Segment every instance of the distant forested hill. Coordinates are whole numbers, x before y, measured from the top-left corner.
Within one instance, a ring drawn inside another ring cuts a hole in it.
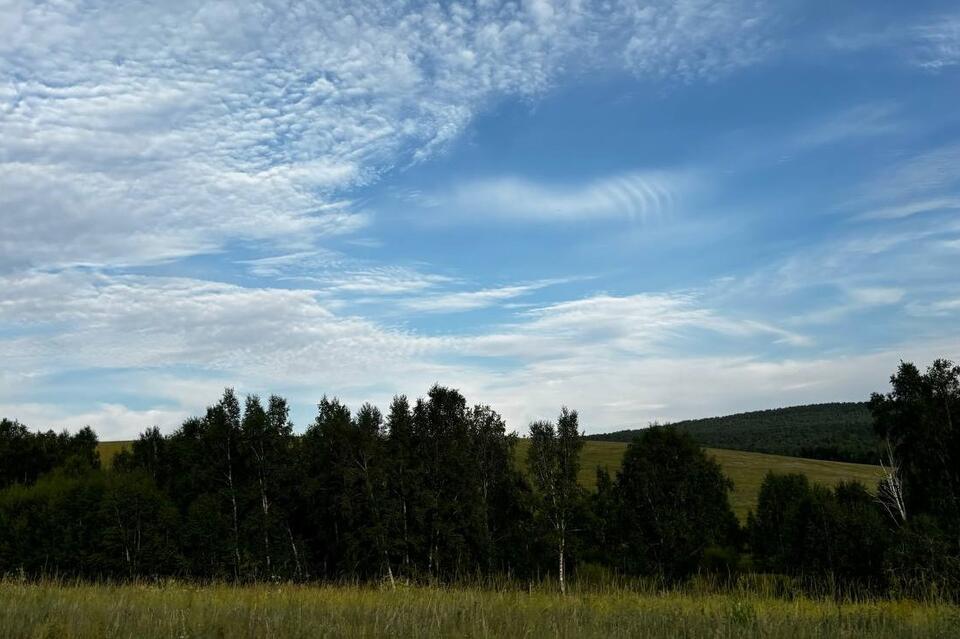
[[[673,424],[676,428],[688,431],[702,446],[821,459],[867,463],[876,463],[878,443],[873,431],[873,421],[866,402],[844,402],[806,405],[741,413],[727,416],[681,421]],[[587,436],[592,440],[630,442],[639,431],[634,429]]]

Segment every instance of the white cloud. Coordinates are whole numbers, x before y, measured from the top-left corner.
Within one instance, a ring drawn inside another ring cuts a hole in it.
[[[445,293],[404,300],[401,304],[406,308],[415,311],[445,313],[459,312],[484,308],[495,305],[500,302],[522,296],[545,287],[561,283],[568,280],[544,280],[544,281],[471,291],[465,291]]]
[[[832,47],[843,50],[887,50],[895,55],[898,61],[932,72],[937,72],[960,64],[960,15],[948,13],[934,14],[925,13],[918,19],[905,18],[897,23],[877,29],[863,29],[861,22],[857,21],[853,30],[847,28],[827,34],[826,40]]]
[[[891,163],[858,187],[858,192],[847,206],[861,211],[854,219],[861,222],[883,222],[894,224],[907,219],[911,219],[909,230],[902,228],[898,235],[905,237],[953,231],[957,229],[957,216],[945,217],[933,226],[923,225],[918,218],[915,224],[912,219],[934,213],[946,214],[960,212],[960,175],[954,168],[960,164],[960,144],[947,144],[922,152],[913,154]]]
[[[596,357],[598,367],[623,358],[659,356],[669,352],[684,352],[700,330],[712,333],[714,338],[725,337],[735,342],[760,337],[801,345],[808,343],[808,338],[759,321],[729,317],[706,307],[696,295],[689,293],[641,294],[626,296],[599,295],[579,300],[563,302],[521,312],[522,321],[504,327],[491,333],[461,340],[459,347],[469,353],[496,356],[522,357],[534,360]]]
[[[925,152],[910,156],[892,164],[877,175],[866,187],[865,197],[883,201],[892,201],[896,204],[911,204],[916,199],[923,201],[935,201],[945,196],[955,200],[953,190],[960,185],[960,176],[955,169],[960,161],[960,145],[948,144]]]
[[[279,281],[292,281],[304,285],[309,285],[330,294],[342,293],[376,295],[395,295],[421,292],[455,281],[452,277],[431,273],[425,273],[414,268],[399,266],[381,266],[371,265],[332,251],[305,251],[295,253],[240,261],[253,276]]]
[[[884,305],[895,304],[901,301],[906,293],[903,289],[887,287],[870,287],[868,288],[860,288],[850,291],[850,296],[853,301],[859,304],[866,305]]]
[[[330,290],[343,293],[361,293],[371,295],[391,295],[417,293],[451,282],[454,278],[436,274],[422,273],[414,269],[403,267],[373,267],[360,270],[350,270],[336,274],[326,279],[320,279]]]
[[[16,370],[31,370],[39,373],[88,368],[137,368],[183,365],[240,373],[252,378],[310,381],[316,374],[339,385],[389,377],[389,369],[397,373],[416,360],[426,365],[450,354],[481,356],[562,357],[570,351],[598,346],[637,354],[668,343],[687,329],[703,329],[734,337],[761,335],[782,336],[780,331],[758,322],[732,320],[700,306],[690,294],[617,296],[602,295],[521,312],[517,322],[483,335],[434,337],[393,329],[358,317],[338,315],[309,289],[247,288],[188,279],[106,275],[79,271],[2,278],[1,283],[6,293],[0,304],[0,323],[12,329],[31,329],[0,341],[0,355]],[[543,282],[520,286],[528,288],[548,285]],[[508,288],[500,296],[520,293]]]
[[[755,344],[799,337],[757,320],[728,317],[704,306],[698,296],[687,293],[625,296],[601,295],[520,312],[512,322],[475,334],[423,335],[336,312],[311,290],[250,288],[185,279],[99,274],[83,270],[0,278],[5,295],[0,304],[0,356],[9,371],[32,371],[30,380],[14,380],[0,391],[0,408],[37,426],[74,425],[86,419],[107,438],[125,436],[157,422],[169,430],[183,414],[196,413],[216,398],[218,388],[229,383],[242,392],[283,392],[299,406],[308,406],[324,393],[336,394],[353,403],[370,400],[385,404],[394,392],[422,393],[435,381],[461,387],[473,399],[500,403],[514,426],[522,427],[530,413],[566,402],[579,407],[599,425],[616,425],[601,406],[621,399],[622,382],[605,391],[585,380],[607,378],[647,360],[684,359],[689,343],[705,331],[711,341],[750,351]],[[82,371],[93,387],[107,375],[111,389],[135,394],[146,389],[159,403],[127,410],[117,401],[72,413],[66,408],[25,399],[48,391],[55,396],[59,371]],[[174,370],[193,370],[192,379],[176,379]],[[631,412],[638,420],[649,414],[635,406]],[[487,366],[500,358],[509,358],[511,365]],[[588,397],[581,392],[590,387],[596,392]],[[115,370],[130,371],[118,378]]]
[[[637,72],[687,81],[719,75],[755,63],[767,57],[777,48],[778,44],[768,33],[769,16],[763,3],[717,2],[713,0],[693,0],[640,3],[625,0],[616,4],[624,15],[618,16],[629,35],[623,55],[629,67]],[[782,13],[785,8],[782,4],[778,8]]]
[[[384,362],[393,362],[441,347],[441,341],[380,327],[362,318],[339,316],[323,305],[312,290],[250,288],[185,279],[114,276],[70,272],[55,274],[38,273],[1,280],[6,295],[0,305],[0,322],[15,327],[31,327],[25,336],[0,340],[0,355],[16,369],[44,372],[85,368],[132,368],[185,365],[230,372],[249,379],[294,378],[309,380],[312,373],[328,379],[349,373],[352,380],[384,376]],[[374,352],[378,361],[369,361]]]
[[[794,324],[827,324],[834,323],[852,314],[878,307],[899,304],[904,298],[907,292],[902,289],[891,287],[862,287],[848,290],[844,292],[846,299],[843,303],[838,304],[822,309],[801,314],[794,318]]]
[[[860,215],[858,219],[898,219],[929,212],[960,210],[960,197],[947,197],[914,201],[870,211]]]
[[[150,3],[105,3],[97,0],[85,3],[6,3],[0,25],[0,208],[6,232],[0,242],[0,268],[80,264],[119,265],[151,263],[218,249],[234,241],[278,244],[287,252],[310,249],[326,235],[355,232],[372,221],[344,195],[394,166],[424,158],[457,137],[478,110],[503,95],[536,95],[568,71],[607,64],[625,50],[625,65],[647,75],[713,76],[755,58],[753,43],[765,26],[762,12],[751,3],[651,3],[638,12],[631,2],[602,7],[575,1],[406,6],[378,2]]]
[[[33,429],[50,429],[75,431],[89,425],[103,441],[136,439],[143,431],[152,426],[164,426],[164,430],[169,431],[192,415],[188,408],[132,410],[120,404],[100,404],[91,410],[76,412],[49,404],[7,404],[0,402],[0,415],[13,415],[22,423]],[[207,397],[209,404],[216,400],[217,394]]]
[[[537,360],[498,376],[486,376],[475,384],[460,384],[466,391],[488,402],[507,416],[511,426],[523,429],[533,419],[555,418],[561,404],[580,409],[581,423],[590,433],[646,425],[653,421],[671,421],[792,405],[832,401],[865,401],[871,392],[887,390],[889,377],[901,359],[925,365],[937,357],[960,355],[960,338],[939,342],[918,343],[869,353],[766,360],[752,357],[702,357],[679,356],[612,357],[607,351],[574,353],[570,358]]]
[[[297,252],[239,261],[238,263],[246,267],[248,272],[252,275],[263,278],[272,278],[295,277],[314,272],[320,269],[342,268],[347,260],[343,255],[327,250],[307,250]]]
[[[960,298],[947,298],[925,303],[919,302],[908,304],[907,310],[911,315],[922,317],[944,317],[954,315],[960,312]]]
[[[943,16],[935,21],[915,27],[914,33],[919,41],[915,55],[916,62],[922,67],[933,70],[939,70],[960,64],[960,16]]]
[[[480,223],[495,219],[519,222],[565,222],[616,218],[640,221],[654,220],[670,214],[674,209],[681,192],[689,188],[692,180],[686,176],[661,172],[640,172],[608,177],[577,185],[539,183],[518,177],[498,177],[464,183],[452,189],[425,195],[414,196],[414,200],[434,210],[442,219]]]
[[[887,134],[899,130],[898,124],[893,120],[897,110],[894,105],[887,103],[868,103],[850,107],[820,120],[798,128],[799,132],[793,135],[792,145],[801,150],[825,146],[848,140],[854,140]]]

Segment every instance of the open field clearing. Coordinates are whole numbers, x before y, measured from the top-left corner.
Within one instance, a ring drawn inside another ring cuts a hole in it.
[[[411,637],[612,637],[829,637],[955,637],[960,615],[956,606],[893,601],[837,604],[806,599],[782,600],[747,594],[737,595],[640,594],[618,591],[563,596],[538,592],[400,587],[396,590],[354,587],[261,586],[253,587],[207,586],[81,586],[27,585],[0,583],[0,636],[11,639],[65,638],[74,639],[110,638],[279,637],[287,638],[396,636]]]
[[[746,520],[747,512],[755,507],[760,488],[764,478],[768,472],[804,474],[813,482],[834,486],[843,481],[855,480],[864,484],[871,492],[875,490],[881,469],[876,466],[809,459],[722,449],[706,449],[708,453],[714,456],[721,465],[726,475],[734,481],[734,489],[731,495],[731,505],[735,513],[742,522]]]
[[[102,465],[108,468],[112,466],[112,462],[114,457],[121,452],[131,447],[132,442],[128,441],[103,441],[98,443],[97,449]]]
[[[740,520],[745,521],[747,513],[754,508],[763,478],[770,471],[781,473],[801,473],[807,475],[811,481],[833,486],[843,481],[856,480],[865,484],[872,492],[878,480],[880,469],[876,466],[817,460],[749,452],[708,448],[707,453],[715,457],[721,465],[725,474],[735,483],[730,505]],[[582,452],[579,479],[581,484],[591,489],[596,486],[596,466],[606,467],[613,476],[619,468],[627,444],[616,442],[586,441]],[[516,451],[518,462],[525,463],[529,440],[520,440]]]

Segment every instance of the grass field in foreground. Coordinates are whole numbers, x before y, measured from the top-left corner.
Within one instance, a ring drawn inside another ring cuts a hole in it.
[[[807,475],[810,481],[832,486],[844,480],[859,480],[872,491],[876,486],[880,471],[879,467],[867,465],[817,460],[749,452],[707,448],[707,453],[715,457],[725,473],[734,483],[734,490],[731,496],[731,504],[740,521],[745,521],[748,511],[754,508],[763,478],[770,471],[781,473],[801,473]],[[605,466],[613,476],[620,466],[627,444],[614,442],[586,441],[581,456],[580,484],[592,489],[596,484],[596,466]],[[520,440],[516,452],[518,461],[525,463],[529,440]]]
[[[643,594],[622,590],[564,595],[538,591],[403,587],[396,590],[345,586],[275,586],[101,585],[71,586],[6,583],[0,583],[0,636],[10,639],[176,638],[225,637],[236,639],[259,637],[305,638],[312,637],[709,637],[717,638],[758,637],[783,638],[844,637],[956,637],[960,614],[955,606],[893,601],[836,604],[828,600],[776,599],[748,593],[722,594]]]
[[[843,480],[859,480],[873,491],[881,470],[875,466],[799,458],[748,452],[707,448],[707,452],[716,457],[725,472],[734,483],[734,490],[731,496],[731,504],[740,521],[745,521],[747,512],[755,507],[757,497],[762,480],[768,471],[783,473],[794,472],[807,475],[811,481],[833,486]],[[596,466],[605,466],[614,476],[619,467],[627,444],[614,442],[586,441],[582,454],[582,464],[579,478],[582,485],[594,489],[596,482]],[[102,464],[109,466],[114,456],[123,449],[130,446],[130,441],[100,442],[99,448]],[[518,442],[516,457],[518,463],[525,464],[529,441],[523,439]]]

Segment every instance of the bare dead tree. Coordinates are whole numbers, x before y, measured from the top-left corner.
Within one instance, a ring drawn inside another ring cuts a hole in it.
[[[878,489],[877,500],[898,525],[907,522],[907,512],[904,498],[903,483],[899,465],[888,438],[886,442],[887,463],[881,459],[880,463],[883,473]]]

